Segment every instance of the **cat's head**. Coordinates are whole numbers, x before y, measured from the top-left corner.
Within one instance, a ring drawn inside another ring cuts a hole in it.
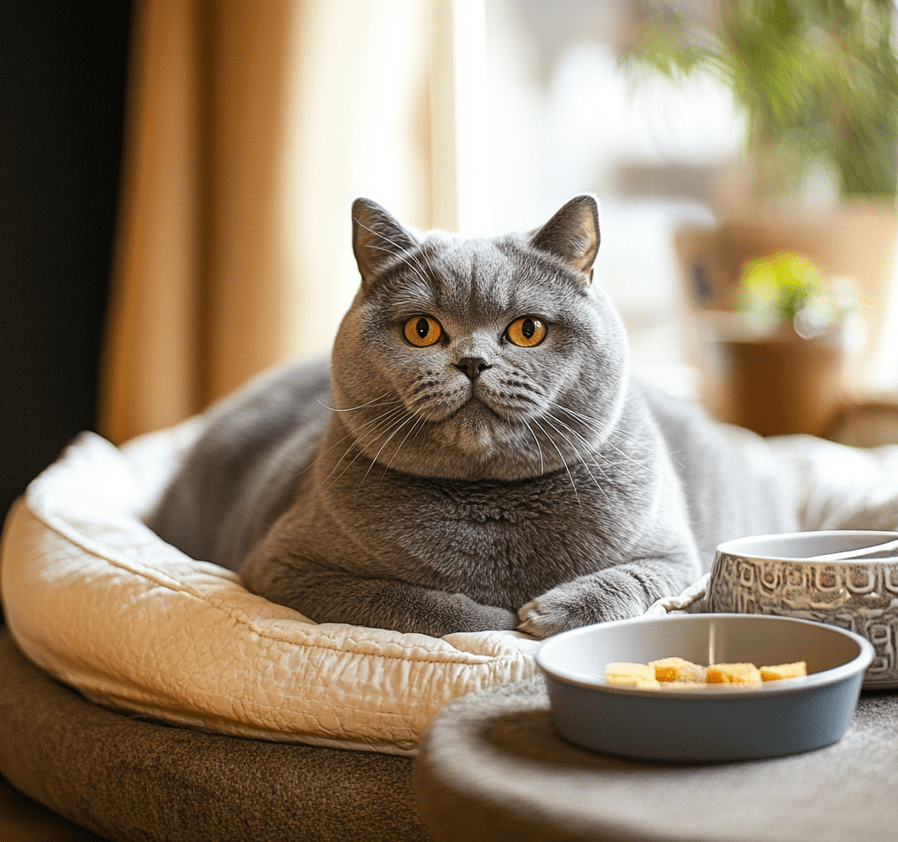
[[[421,234],[405,228],[377,204],[361,198],[353,204],[353,247],[362,279],[361,287],[337,334],[332,361],[334,396],[340,417],[368,459],[407,473],[456,479],[524,479],[582,461],[607,434],[620,413],[627,385],[627,342],[621,321],[605,293],[592,282],[592,266],[599,247],[598,204],[591,194],[574,197],[536,232],[472,240],[437,231]]]

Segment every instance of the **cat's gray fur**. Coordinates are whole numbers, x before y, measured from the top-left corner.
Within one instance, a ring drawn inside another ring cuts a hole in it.
[[[621,321],[603,290],[591,280],[599,239],[597,202],[589,193],[572,199],[539,232],[471,240],[433,231],[425,235],[406,229],[375,203],[358,199],[353,206],[353,246],[363,283],[339,330],[330,360],[293,366],[258,381],[214,410],[209,429],[190,453],[150,522],[156,532],[191,555],[239,570],[249,589],[320,622],[342,622],[436,635],[462,631],[517,628],[539,637],[592,622],[635,616],[660,596],[676,594],[707,569],[719,540],[796,528],[791,507],[773,478],[761,473],[730,446],[725,431],[692,406],[643,388],[629,377],[627,342]],[[509,340],[508,326],[521,316],[539,316],[549,331],[536,347],[520,347]],[[404,324],[423,315],[442,325],[441,339],[429,347],[414,347],[403,335]]]

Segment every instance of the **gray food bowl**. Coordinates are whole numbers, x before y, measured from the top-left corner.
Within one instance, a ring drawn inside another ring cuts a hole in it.
[[[613,755],[652,760],[702,762],[760,758],[804,752],[830,745],[841,738],[853,717],[865,669],[874,656],[870,642],[852,632],[804,620],[765,615],[703,614],[634,619],[587,626],[544,640],[535,658],[546,679],[555,724],[563,737],[579,745]],[[606,664],[619,661],[643,663],[675,655],[700,664],[751,662],[757,666],[806,661],[809,675],[750,687],[699,685],[694,688],[656,690],[610,685],[603,680]]]

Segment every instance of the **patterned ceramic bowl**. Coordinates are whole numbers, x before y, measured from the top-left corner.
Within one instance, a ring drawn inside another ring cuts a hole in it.
[[[749,537],[723,543],[718,548],[708,587],[706,610],[713,612],[780,615],[815,621],[848,629],[866,638],[874,646],[875,656],[865,674],[864,689],[898,688],[898,532],[866,531],[822,531]]]

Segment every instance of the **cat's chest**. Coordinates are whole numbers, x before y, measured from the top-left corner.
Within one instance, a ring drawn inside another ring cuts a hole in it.
[[[622,536],[620,524],[611,525],[611,515],[587,490],[577,492],[566,475],[527,483],[504,484],[480,483],[413,482],[405,485],[402,503],[393,507],[389,522],[382,524],[397,552],[393,558],[405,567],[397,575],[430,586],[453,591],[460,590],[487,604],[518,605],[562,581],[595,569],[599,559],[609,556],[610,545]]]
[[[384,539],[418,561],[429,555],[449,558],[469,556],[495,560],[525,557],[548,545],[573,554],[595,544],[606,531],[620,535],[628,526],[620,521],[632,507],[628,487],[618,484],[598,485],[588,471],[567,469],[520,482],[480,481],[457,481],[410,476],[389,471],[378,476],[368,475],[358,482],[347,474],[346,480],[331,501],[338,508],[346,508],[345,526],[356,532],[360,544]]]
[[[424,480],[405,481],[392,508],[387,530],[404,551],[421,563],[453,569],[466,562],[481,569],[491,568],[495,576],[500,569],[532,567],[545,563],[548,550],[569,560],[591,556],[617,517],[605,496],[595,494],[595,488],[578,490],[564,471],[557,475],[520,483],[465,483]],[[614,531],[620,534],[620,526],[615,522]]]
[[[501,530],[513,526],[523,526],[536,520],[552,519],[557,512],[559,505],[565,505],[567,496],[557,488],[553,482],[509,485],[494,483],[457,483],[434,481],[425,481],[417,484],[412,496],[419,501],[424,501],[438,519],[448,524],[467,525],[474,530],[479,526],[488,531],[494,528]]]
[[[450,591],[462,591],[486,603],[517,606],[558,583],[616,561],[640,525],[645,509],[633,496],[633,484],[606,481],[600,485],[589,469],[575,466],[525,481],[456,481],[426,478],[351,465],[344,473],[318,486],[319,500],[342,536],[338,552],[329,553],[345,560],[349,546],[353,562],[368,575],[385,576]],[[316,542],[322,533],[312,517],[307,524]]]

